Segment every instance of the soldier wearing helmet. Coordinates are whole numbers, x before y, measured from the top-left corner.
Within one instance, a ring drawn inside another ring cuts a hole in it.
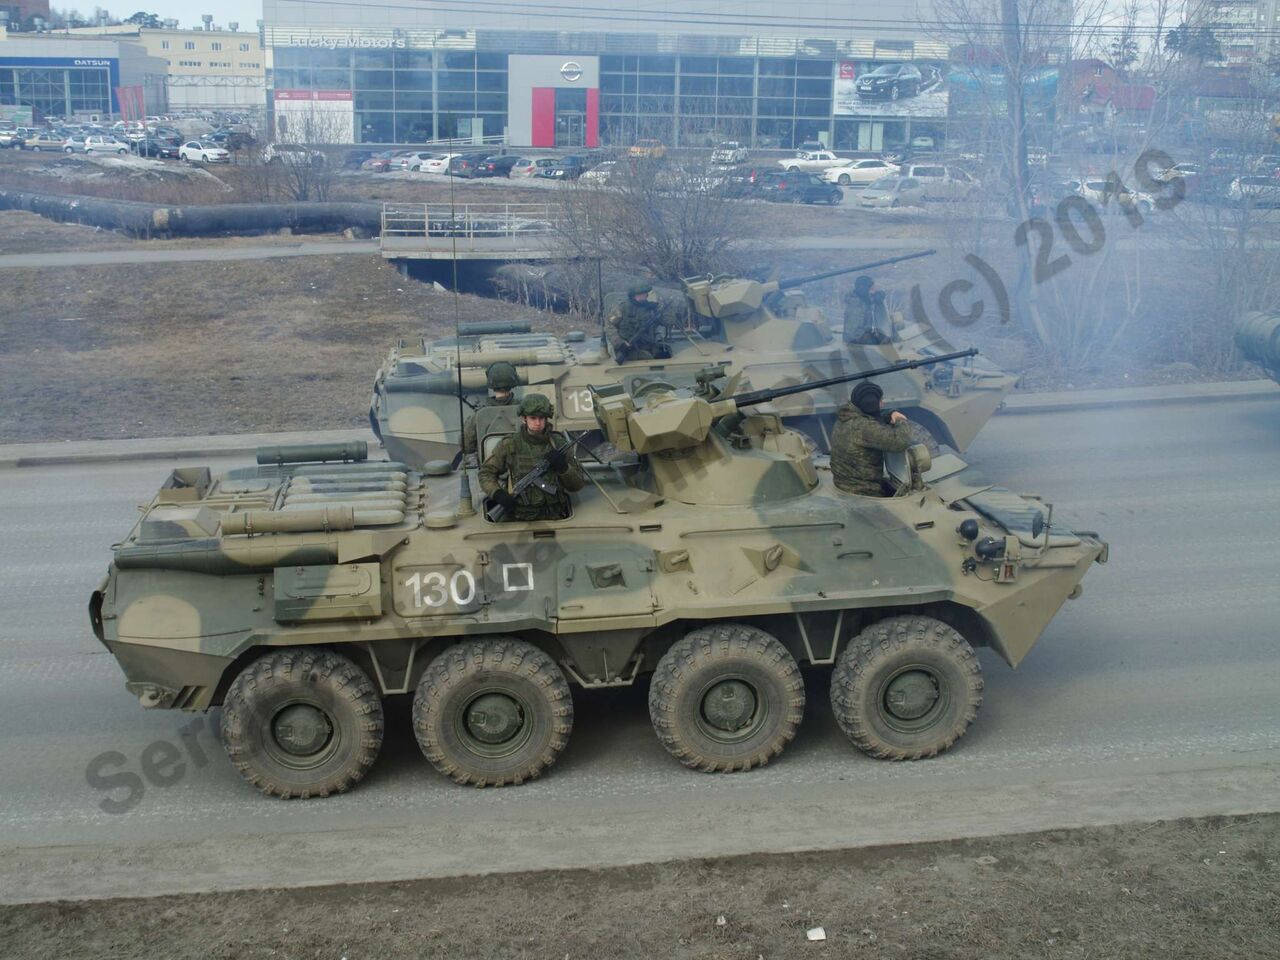
[[[870,381],[862,381],[853,389],[849,403],[842,405],[836,413],[837,423],[832,433],[830,463],[835,485],[840,490],[858,495],[878,497],[887,495],[884,483],[884,452],[904,452],[915,440],[911,422],[901,412],[892,411],[885,415],[881,411],[882,388]]]
[[[625,362],[629,360],[647,360],[670,357],[670,350],[658,335],[658,328],[663,325],[662,311],[658,304],[648,299],[653,287],[646,282],[637,282],[628,287],[626,299],[611,311],[606,320],[610,345],[618,362]]]
[[[585,476],[572,451],[557,446],[552,433],[553,403],[544,395],[532,394],[522,400],[517,411],[521,421],[520,430],[503,438],[478,470],[479,482],[487,498],[504,506],[508,519],[523,521],[564,519],[570,515],[570,493],[581,490],[585,483]],[[551,470],[540,482],[528,487],[517,497],[510,493],[512,487],[535,468],[547,454]]]
[[[516,369],[510,362],[498,361],[486,368],[486,381],[491,394],[476,406],[475,410],[485,407],[514,405],[516,401],[514,390],[519,382]],[[478,449],[477,429],[474,409],[464,422],[462,444],[463,454],[467,457],[475,457]]]

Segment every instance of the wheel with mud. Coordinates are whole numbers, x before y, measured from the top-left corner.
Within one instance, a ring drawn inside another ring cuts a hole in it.
[[[951,747],[975,719],[982,697],[983,682],[980,665],[971,646],[952,626],[925,616],[897,616],[878,621],[861,632],[840,655],[831,678],[831,704],[839,726],[859,749],[875,758],[900,760],[929,758]]]
[[[362,779],[377,757],[382,742],[384,726],[382,705],[378,692],[363,670],[344,656],[321,649],[298,648],[274,651],[249,664],[236,678],[224,698],[220,733],[226,752],[241,776],[265,793],[283,798],[306,798],[344,792]]]
[[[481,787],[513,785],[535,778],[554,763],[567,744],[574,718],[571,691],[561,670],[547,653],[513,637],[461,643],[445,650],[428,667],[418,684],[412,711],[414,731],[421,750],[435,768],[458,783]]]
[[[792,654],[775,638],[757,627],[726,622],[696,629],[672,646],[661,659],[650,684],[649,707],[652,724],[662,746],[686,766],[707,772],[734,772],[766,764],[792,740],[803,715],[805,695],[802,677]]]

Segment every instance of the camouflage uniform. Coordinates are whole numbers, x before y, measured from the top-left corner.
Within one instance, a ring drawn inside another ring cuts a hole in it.
[[[859,344],[883,344],[891,341],[886,332],[890,327],[883,291],[872,291],[872,283],[857,285],[846,294],[843,300],[844,314],[844,342]]]
[[[519,383],[518,374],[515,367],[506,361],[497,361],[486,368],[486,381],[490,391],[505,391],[505,396],[490,395],[480,402],[466,419],[463,426],[462,445],[463,453],[469,464],[473,465],[478,449],[478,442],[476,420],[476,411],[485,407],[514,405],[517,401],[513,392]]]
[[[479,469],[479,482],[486,496],[490,497],[500,488],[508,489],[529,473],[549,450],[550,426],[549,422],[546,430],[541,436],[534,436],[522,425],[519,431],[504,437]],[[582,489],[585,483],[585,476],[571,451],[566,451],[566,457],[568,462],[565,470],[554,477],[554,493],[543,489],[536,484],[530,486],[521,494],[511,519],[524,521],[564,519],[570,515],[570,500],[568,494]]]
[[[486,397],[477,404],[475,409],[466,419],[463,429],[463,454],[469,456],[476,456],[478,449],[478,441],[476,421],[476,411],[485,407],[508,406],[518,404],[518,400],[513,394],[506,397]]]
[[[882,482],[884,475],[884,452],[903,452],[914,442],[910,421],[891,426],[876,418],[866,414],[850,403],[846,403],[836,412],[837,422],[832,434],[830,462],[836,487],[843,491],[859,495],[877,497],[886,495]]]
[[[648,360],[670,355],[656,337],[657,328],[662,324],[662,311],[658,304],[634,299],[635,295],[652,290],[647,284],[637,284],[628,289],[627,296],[619,305],[612,310],[606,320],[610,335],[609,339],[615,357],[620,363],[629,360]]]

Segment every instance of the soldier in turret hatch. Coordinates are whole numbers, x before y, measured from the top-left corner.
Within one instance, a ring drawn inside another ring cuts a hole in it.
[[[609,341],[616,361],[663,359],[671,357],[670,351],[665,342],[659,339],[658,330],[664,323],[661,307],[648,299],[653,287],[649,283],[639,282],[628,287],[626,299],[611,311],[606,321],[609,331]]]
[[[889,332],[890,323],[885,303],[885,293],[875,287],[874,281],[870,276],[862,275],[857,278],[851,290],[844,298],[844,342],[860,344],[882,344],[890,342]]]
[[[841,406],[836,414],[837,422],[832,433],[830,463],[836,487],[842,491],[863,496],[880,497],[889,495],[884,480],[884,452],[903,452],[915,442],[911,422],[901,412],[891,411],[886,418],[881,411],[882,388],[871,381],[862,381],[851,392],[851,402]]]
[[[472,458],[477,457],[478,443],[475,411],[485,407],[514,405],[516,401],[514,390],[519,382],[516,369],[510,362],[498,361],[486,368],[486,381],[491,394],[480,402],[466,420],[463,427],[462,449],[465,457]]]
[[[524,397],[519,406],[520,430],[504,437],[480,468],[478,474],[480,484],[487,498],[502,505],[506,511],[506,519],[524,521],[566,519],[570,514],[570,493],[581,490],[587,479],[571,450],[556,447],[552,431],[553,405],[547,397],[535,394]],[[533,470],[548,453],[550,470],[539,482],[527,488],[517,497],[510,492],[511,488]]]

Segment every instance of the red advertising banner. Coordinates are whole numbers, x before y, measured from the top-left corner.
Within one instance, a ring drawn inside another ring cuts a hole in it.
[[[140,84],[133,86],[123,86],[114,88],[116,99],[119,106],[120,115],[123,120],[142,120],[145,116],[145,104],[144,89]]]

